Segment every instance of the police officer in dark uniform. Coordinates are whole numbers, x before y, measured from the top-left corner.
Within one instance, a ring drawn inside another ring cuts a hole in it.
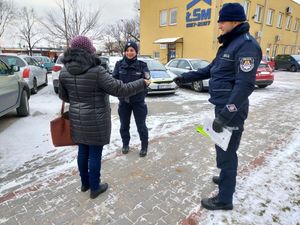
[[[123,144],[122,153],[126,155],[129,151],[130,132],[129,134],[131,113],[133,112],[138,132],[140,137],[141,143],[140,157],[143,157],[147,155],[148,143],[148,129],[146,125],[147,107],[145,100],[146,92],[141,92],[137,94],[128,98],[119,98],[119,106],[118,111],[121,125],[120,132],[122,139]],[[123,59],[117,62],[115,68],[113,72],[113,76],[117,79],[121,80],[125,83],[137,80],[141,78],[150,79],[150,74],[148,69],[147,64],[137,59],[138,47],[136,43],[132,41],[126,43],[124,50],[125,54]]]
[[[228,3],[223,5],[219,13],[218,27],[222,32],[218,39],[221,45],[214,60],[207,67],[194,72],[185,73],[180,77],[174,79],[177,84],[210,78],[209,84],[210,102],[215,105],[215,118],[213,122],[213,130],[218,133],[222,132],[224,127],[230,127],[234,129],[226,152],[216,145],[216,157],[217,167],[221,170],[219,176],[213,176],[213,182],[219,185],[219,193],[216,197],[202,199],[201,204],[204,208],[211,210],[229,210],[233,209],[232,198],[235,191],[238,160],[236,152],[239,146],[244,127],[244,123],[248,114],[249,102],[248,98],[254,90],[256,73],[259,64],[262,58],[261,48],[254,38],[249,33],[250,25],[246,22],[246,17],[243,7],[237,3]]]

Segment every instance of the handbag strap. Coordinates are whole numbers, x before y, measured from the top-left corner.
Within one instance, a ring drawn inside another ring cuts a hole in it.
[[[65,101],[62,101],[61,111],[61,115],[63,115],[64,111],[65,103]]]

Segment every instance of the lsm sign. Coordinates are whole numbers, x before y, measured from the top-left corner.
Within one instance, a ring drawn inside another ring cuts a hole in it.
[[[206,3],[208,8],[200,9],[202,8],[194,8],[192,11],[192,9],[195,5],[201,1],[201,0],[192,0],[191,2],[187,4],[186,21],[186,26],[187,28],[201,26],[206,26],[210,25],[211,15],[211,10],[212,0],[202,0],[202,1]]]

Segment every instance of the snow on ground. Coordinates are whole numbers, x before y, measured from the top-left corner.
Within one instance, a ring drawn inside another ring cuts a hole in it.
[[[53,91],[53,87],[50,83],[49,86],[42,89],[35,95],[31,96],[30,102],[31,112],[31,116],[24,118],[17,118],[12,117],[13,122],[0,133],[0,179],[9,177],[8,175],[14,176],[17,170],[20,175],[17,179],[7,179],[1,182],[0,189],[0,194],[3,194],[8,189],[16,186],[25,184],[34,178],[38,180],[49,178],[76,166],[77,147],[70,147],[56,148],[52,145],[49,127],[49,122],[58,115],[60,108],[60,101]],[[164,114],[154,115],[149,115],[147,119],[150,141],[163,136],[172,136],[173,133],[187,126],[200,124],[205,117],[213,115],[211,111],[192,113],[189,110],[193,103],[189,107],[186,103],[183,107],[185,113],[169,112]],[[153,105],[157,102],[171,102],[179,104],[198,101],[202,104],[209,104],[207,101],[209,97],[209,93],[199,93],[184,89],[179,89],[175,95],[157,96],[150,96],[145,99],[148,103]],[[276,81],[273,85],[265,89],[257,89],[250,98],[251,106],[262,104],[269,99],[275,98],[279,95],[283,94],[286,89],[294,88],[294,83]],[[112,129],[111,144],[104,147],[104,158],[120,149],[121,145],[121,141],[119,133],[119,121],[118,116],[112,116]],[[140,143],[134,120],[132,117],[131,130],[131,145],[137,149]],[[111,102],[117,103],[118,99],[111,96]]]
[[[273,153],[263,167],[255,170],[246,178],[237,182],[237,186],[234,201],[234,210],[230,211],[207,211],[205,218],[198,224],[205,225],[262,225],[271,224],[296,225],[300,225],[300,129],[293,136],[290,142],[284,147]]]

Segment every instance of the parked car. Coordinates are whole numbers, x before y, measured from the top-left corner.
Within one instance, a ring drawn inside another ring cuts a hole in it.
[[[274,80],[274,75],[272,71],[273,71],[272,69],[267,62],[263,61],[260,62],[262,63],[260,63],[256,73],[256,79],[255,83],[259,88],[263,88],[267,87],[267,86],[272,84]]]
[[[178,76],[182,75],[183,73],[191,71],[196,71],[200,68],[203,68],[210,64],[208,61],[200,59],[182,58],[178,58],[171,60],[166,64],[166,68],[171,71]],[[200,92],[204,90],[207,90],[209,86],[209,82],[208,84],[209,79],[205,79],[207,80],[199,81],[195,81],[191,83],[187,83],[183,85],[185,86],[189,86],[194,90],[198,92]]]
[[[177,88],[177,86],[173,80],[176,76],[176,75],[171,72],[172,71],[167,70],[165,66],[158,61],[154,59],[148,58],[137,58],[140,60],[146,63],[149,69],[150,73],[150,77],[151,83],[148,87],[148,94],[160,94],[175,93]]]
[[[56,93],[58,93],[59,85],[59,75],[61,71],[64,66],[62,62],[63,57],[63,53],[61,53],[58,57],[55,64],[52,69],[52,76],[54,91]],[[108,58],[106,57],[100,56],[99,58],[101,61],[101,66],[108,71],[110,70],[110,67],[107,62]],[[117,62],[116,60],[115,64]],[[114,69],[114,66],[113,67]]]
[[[32,94],[36,94],[38,91],[38,87],[42,85],[48,85],[48,83],[47,70],[40,65],[37,61],[30,56],[26,55],[6,54],[0,54],[0,59],[10,66],[16,66],[20,67],[20,72],[22,76],[27,83],[30,89]]]
[[[285,54],[283,55],[277,55],[275,58],[275,68],[276,70],[281,69],[289,70],[290,71],[295,72],[298,70],[300,70],[300,55],[291,55]]]
[[[47,71],[50,72],[52,71],[52,67],[53,67],[55,63],[51,61],[52,60],[48,57],[44,56],[33,56],[34,59],[38,62],[45,68],[46,68]]]
[[[108,72],[109,72],[109,59],[106,57],[104,57],[100,56],[99,58],[101,62],[101,66]]]
[[[263,55],[262,60],[262,61],[267,62],[267,63],[271,68],[274,72],[275,69],[275,58],[273,57],[271,57],[267,55]]]
[[[4,115],[11,111],[16,109],[18,116],[25,116],[29,115],[29,106],[30,90],[27,83],[24,80],[19,73],[20,68],[17,66],[10,66],[0,59],[0,116]]]
[[[52,78],[54,90],[55,93],[58,93],[59,85],[59,75],[61,71],[61,70],[64,66],[62,62],[63,57],[63,53],[61,53],[58,57],[55,64],[52,69]]]
[[[114,70],[116,62],[122,59],[122,57],[118,56],[100,56],[100,58],[99,56],[100,60],[106,61],[108,65],[108,71],[111,75],[113,71]]]

